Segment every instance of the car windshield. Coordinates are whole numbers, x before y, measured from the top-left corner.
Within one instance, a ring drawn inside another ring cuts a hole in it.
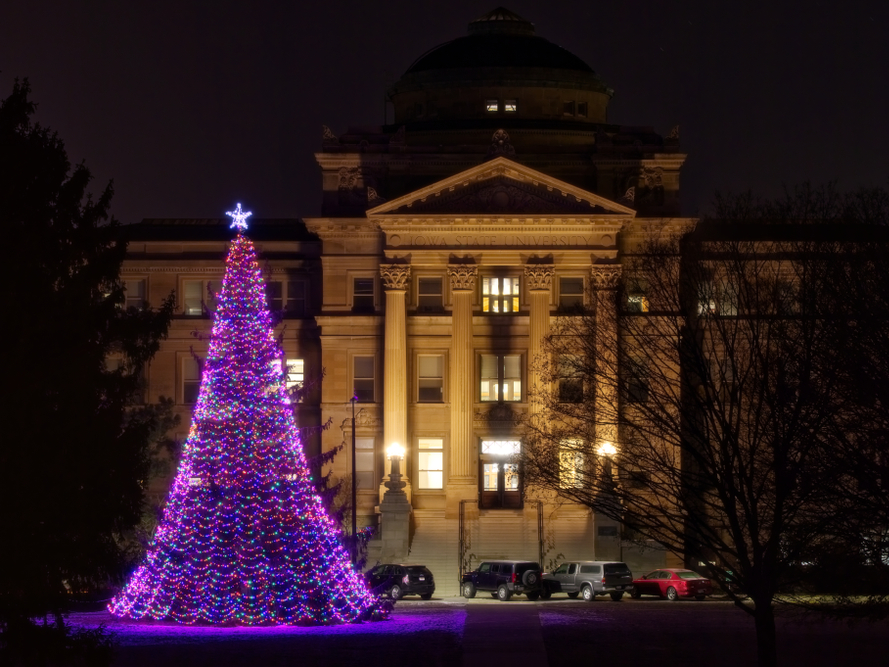
[[[431,572],[424,566],[409,566],[405,569],[407,569],[408,573],[414,575],[418,575],[431,576]]]
[[[619,574],[628,573],[629,569],[626,564],[622,563],[613,563],[609,564],[604,564],[604,572],[607,574]]]
[[[515,570],[517,574],[521,574],[527,571],[532,570],[539,570],[540,568],[538,564],[533,562],[529,562],[525,563],[519,563],[515,565]]]
[[[692,571],[681,571],[676,573],[680,579],[702,579],[706,577],[704,577],[697,573]]]

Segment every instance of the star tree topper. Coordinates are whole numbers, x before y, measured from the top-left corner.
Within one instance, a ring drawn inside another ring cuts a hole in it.
[[[232,222],[229,228],[235,228],[239,231],[245,231],[247,228],[247,224],[246,219],[253,214],[250,211],[244,212],[241,207],[241,203],[237,203],[237,208],[233,211],[226,212],[226,215],[232,217]]]

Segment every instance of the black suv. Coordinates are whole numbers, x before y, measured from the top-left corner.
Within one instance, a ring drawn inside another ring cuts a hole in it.
[[[533,601],[539,598],[547,599],[551,596],[549,589],[543,586],[541,569],[538,562],[504,560],[500,561],[483,561],[476,570],[464,574],[462,578],[461,592],[465,598],[474,598],[477,591],[489,591],[501,601],[508,601],[513,595],[524,594]]]
[[[435,590],[434,578],[430,570],[423,565],[411,564],[382,564],[376,566],[365,574],[368,584],[373,591],[378,594],[386,593],[394,600],[400,599],[406,595],[419,595],[424,600],[430,600]]]

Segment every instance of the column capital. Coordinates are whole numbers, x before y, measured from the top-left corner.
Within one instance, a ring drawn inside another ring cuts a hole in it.
[[[529,291],[549,291],[551,287],[554,269],[551,265],[532,264],[524,266],[524,273],[527,279]]]
[[[478,268],[476,265],[464,264],[448,265],[448,275],[450,279],[450,283],[452,291],[469,291],[474,289],[476,280],[478,273]]]
[[[622,271],[621,265],[592,265],[590,274],[593,289],[600,290],[615,289],[618,287]]]
[[[405,290],[411,274],[411,269],[410,265],[402,264],[380,264],[380,274],[386,290]]]

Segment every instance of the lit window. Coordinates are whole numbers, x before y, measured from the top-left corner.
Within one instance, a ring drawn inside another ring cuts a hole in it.
[[[586,117],[588,114],[588,102],[579,102],[577,105],[577,116],[582,117]]]
[[[521,442],[516,440],[486,440],[481,442],[481,453],[496,456],[509,456],[518,455],[521,451]]]
[[[584,488],[584,476],[586,465],[586,457],[583,448],[583,442],[578,439],[571,439],[562,441],[559,454],[560,460],[560,486],[565,489],[574,488]]]
[[[374,278],[354,278],[353,283],[353,310],[357,312],[372,312],[374,309]]]
[[[363,491],[374,490],[376,486],[375,479],[374,450],[374,438],[370,437],[355,437],[355,444],[356,449],[355,454],[356,481],[358,489]]]
[[[504,107],[504,111],[508,113],[513,113],[517,111],[517,104],[516,100],[505,100]]]
[[[183,280],[183,299],[182,306],[185,315],[194,316],[199,316],[214,312],[216,307],[216,294],[213,283],[207,280]]]
[[[288,281],[271,281],[266,284],[270,310],[274,312],[283,312],[290,317],[304,317],[307,311],[306,296],[306,280],[290,280]]]
[[[581,357],[574,355],[561,355],[559,358],[559,379],[558,388],[559,402],[564,403],[579,403],[583,402],[583,383],[581,361]]]
[[[375,368],[375,360],[373,356],[357,356],[353,358],[353,367],[354,393],[359,403],[372,403],[375,399],[375,379],[374,374]]]
[[[420,355],[418,358],[418,383],[419,387],[418,396],[418,402],[434,402],[438,403],[443,401],[443,355]]]
[[[514,402],[521,401],[521,355],[515,354],[505,355],[481,354],[480,398],[481,402]]]
[[[495,99],[486,100],[486,111],[490,113],[494,113],[499,111],[499,101]]]
[[[304,381],[304,359],[286,359],[285,387],[289,391],[301,388]]]
[[[571,310],[581,308],[584,304],[584,279],[581,277],[561,277],[559,285],[559,307],[565,310]]]
[[[418,445],[418,489],[443,489],[443,438],[419,438]]]
[[[434,312],[441,311],[443,307],[442,290],[442,278],[424,278],[422,277],[418,279],[418,311],[423,312]]]
[[[575,116],[575,101],[565,101],[563,104],[563,115]]]
[[[146,300],[146,293],[145,280],[141,279],[124,281],[125,289],[125,302],[126,308],[133,308],[140,309],[144,308]]]
[[[714,285],[712,281],[704,281],[699,285],[698,292],[698,314],[703,316],[715,314],[717,310],[717,305],[715,289]]]
[[[628,296],[627,302],[628,312],[649,312],[649,302],[647,296],[634,294]]]
[[[183,358],[182,365],[182,395],[184,404],[193,404],[197,402],[201,381],[200,362],[194,357],[190,355]]]
[[[499,463],[485,463],[483,466],[483,491],[498,491],[498,483]]]
[[[515,277],[500,278],[494,277],[484,277],[482,283],[482,312],[502,313],[519,312],[519,278]]]

